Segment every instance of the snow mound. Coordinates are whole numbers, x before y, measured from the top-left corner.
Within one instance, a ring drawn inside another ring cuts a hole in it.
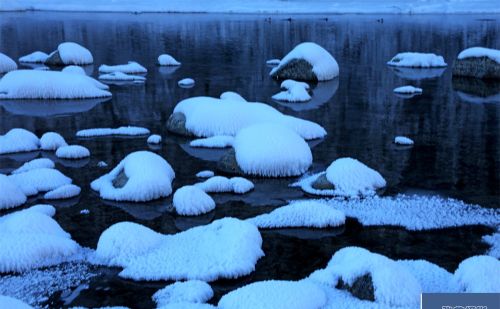
[[[334,57],[322,47],[315,43],[311,42],[305,42],[298,45],[283,58],[278,65],[271,70],[270,75],[272,75],[281,69],[291,61],[297,59],[302,59],[308,62],[312,66],[312,70],[318,81],[324,81],[333,79],[339,75],[339,67]]]
[[[303,138],[292,130],[284,126],[270,123],[260,123],[241,129],[236,136],[233,145],[238,165],[242,170],[246,174],[263,176],[268,177],[284,177],[301,175],[312,165],[312,154],[310,148]]]
[[[413,145],[414,143],[415,142],[411,139],[407,137],[403,136],[396,136],[394,139],[394,143],[400,145]]]
[[[159,135],[155,134],[148,136],[147,143],[150,144],[160,144],[162,141],[162,137]]]
[[[483,236],[482,240],[487,243],[491,246],[487,254],[496,258],[500,259],[500,228],[498,228],[496,232],[490,235],[487,235]]]
[[[198,172],[196,175],[196,177],[201,178],[209,178],[214,176],[216,174],[213,171],[209,170],[205,170]]]
[[[488,256],[473,256],[461,262],[458,268],[454,273],[454,277],[460,289],[460,292],[473,293],[496,293],[500,292],[500,261],[494,257]]]
[[[49,168],[39,168],[28,171],[21,173],[15,174],[8,176],[10,180],[18,186],[22,191],[25,195],[29,196],[38,194],[40,192],[44,192],[53,190],[64,185],[70,184],[72,182],[71,178],[67,177],[59,171],[55,169]]]
[[[263,214],[247,220],[250,222],[260,228],[275,228],[298,227],[325,228],[323,227],[336,227],[345,224],[345,217],[344,213],[324,203],[309,200],[292,203],[288,205],[280,207],[267,214]]]
[[[147,135],[151,132],[146,128],[130,126],[115,128],[94,128],[82,130],[78,131],[76,135],[78,137],[89,137],[106,136],[115,135],[128,136]]]
[[[21,309],[34,309],[31,306],[17,299],[8,296],[0,295],[0,307],[2,308]]]
[[[87,74],[83,68],[76,65],[69,65],[65,67],[61,70],[61,72],[74,74],[87,75]]]
[[[273,99],[275,100],[287,102],[305,102],[311,100],[311,96],[309,94],[308,89],[309,91],[309,86],[307,83],[294,81],[295,80],[286,80],[281,83],[281,88],[286,90],[272,96]]]
[[[92,189],[100,193],[101,198],[119,201],[125,201],[144,202],[168,196],[172,193],[172,188],[171,184],[175,176],[173,169],[167,161],[157,154],[147,151],[137,151],[128,155],[112,170],[108,173],[93,181],[91,184]]]
[[[90,98],[107,97],[111,96],[107,86],[88,76],[77,74],[55,71],[25,70],[17,70],[7,73],[0,81],[0,98],[5,99],[79,99]]]
[[[211,137],[200,139],[196,139],[190,142],[190,146],[193,147],[216,148],[224,148],[232,146],[234,141],[234,137],[233,136],[223,135],[217,135]]]
[[[175,59],[175,58],[168,54],[163,54],[158,57],[158,64],[161,66],[178,66],[182,64]]]
[[[220,99],[224,100],[226,99],[234,101],[247,102],[241,95],[235,92],[230,91],[226,91],[220,95]]]
[[[406,67],[418,67],[422,68],[441,67],[446,67],[447,65],[445,62],[443,57],[436,55],[432,53],[405,52],[403,53],[399,53],[386,63],[391,66]]]
[[[210,285],[204,281],[194,280],[190,280],[183,282],[176,282],[167,286],[153,294],[152,298],[156,303],[158,307],[160,307],[171,304],[187,302],[190,303],[204,303],[213,297],[213,291]]]
[[[129,74],[128,74],[118,71],[114,72],[99,75],[98,79],[105,81],[128,81],[139,82],[143,82],[147,79],[145,77],[137,75]]]
[[[86,147],[78,145],[70,145],[66,146],[62,146],[57,149],[55,154],[58,158],[69,159],[78,159],[85,158],[90,156],[90,152]]]
[[[17,65],[13,59],[2,53],[0,53],[0,74],[15,70],[17,69]]]
[[[51,169],[55,168],[55,165],[53,161],[47,158],[37,158],[39,159],[34,159],[25,163],[20,167],[11,172],[11,174],[17,174],[22,173],[41,168],[47,168]]]
[[[111,266],[120,266],[124,268],[119,276],[136,280],[194,280],[212,281],[221,278],[235,278],[246,275],[254,270],[257,260],[264,255],[261,248],[262,239],[258,230],[254,225],[234,218],[224,218],[213,222],[209,225],[195,227],[186,231],[172,235],[165,235],[159,234],[143,226],[128,222],[117,223],[104,231],[99,240],[95,254],[99,262]]]
[[[90,51],[84,47],[76,43],[72,42],[66,42],[59,44],[58,49],[60,58],[65,65],[78,65],[93,64],[93,57]]]
[[[241,177],[232,177],[230,180],[233,190],[234,193],[239,194],[244,194],[254,189],[254,183],[249,180],[245,178]]]
[[[133,61],[129,61],[127,64],[115,65],[101,65],[99,68],[99,72],[102,73],[106,73],[121,72],[127,74],[143,74],[147,73],[147,69],[138,63]]]
[[[481,47],[471,47],[473,48],[468,48],[459,53],[458,57],[456,58],[460,59],[475,58],[482,57],[486,57],[500,64],[500,50]]]
[[[281,60],[282,59],[270,59],[266,61],[266,64],[269,65],[276,66],[280,64]]]
[[[53,132],[45,132],[40,139],[40,148],[43,150],[50,151],[54,151],[63,146],[67,146],[67,144],[65,140],[59,133]]]
[[[180,188],[174,193],[173,200],[173,205],[177,213],[181,215],[189,216],[196,215],[200,215],[212,211],[216,205],[213,199],[203,190],[196,186],[185,186]]]
[[[192,78],[185,78],[178,81],[178,85],[181,87],[190,87],[194,86],[195,82]]]
[[[14,183],[6,176],[0,173],[0,210],[5,209],[13,208],[21,205],[26,202],[27,198],[23,191]]]
[[[64,185],[48,192],[44,194],[44,199],[65,199],[74,197],[79,195],[81,191],[81,187],[71,184],[67,184],[69,185]]]
[[[272,309],[303,309],[301,308],[315,309],[323,308],[327,302],[327,297],[324,291],[314,283],[306,281],[287,281],[269,280],[252,283],[237,289],[223,296],[220,300],[217,308],[224,309],[245,309],[249,308]]]
[[[202,182],[194,185],[207,193],[233,193],[242,194],[246,193],[254,188],[253,183],[245,178],[241,177],[234,177],[230,179],[226,177],[222,176],[213,176]]]
[[[46,59],[47,59],[49,55],[43,52],[39,51],[36,51],[32,53],[21,57],[17,60],[22,63],[44,63]]]
[[[408,86],[404,86],[398,87],[393,90],[394,93],[405,94],[420,94],[423,92],[422,88],[419,88],[409,85]]]
[[[40,142],[37,136],[31,132],[27,130],[20,128],[14,128],[9,131],[4,135],[0,135],[0,154],[12,153],[19,152],[25,152],[37,150],[39,148]]]

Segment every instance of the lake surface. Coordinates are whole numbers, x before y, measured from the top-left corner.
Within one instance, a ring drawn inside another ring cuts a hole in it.
[[[451,70],[394,70],[384,64],[397,53],[407,51],[432,52],[443,56],[450,67],[460,50],[473,46],[484,46],[500,49],[500,17],[465,15],[386,16],[374,15],[289,16],[233,15],[62,13],[0,13],[0,51],[14,58],[39,50],[50,53],[62,41],[75,41],[91,49],[95,64],[85,69],[96,78],[99,64],[120,64],[133,59],[148,68],[147,81],[144,85],[111,85],[112,99],[104,102],[92,101],[54,105],[46,102],[41,105],[18,102],[0,102],[0,135],[15,127],[27,128],[40,136],[47,131],[59,132],[71,143],[82,144],[92,150],[90,159],[75,162],[55,160],[59,169],[82,187],[82,194],[77,198],[53,204],[57,209],[56,219],[80,245],[95,248],[100,234],[113,223],[127,220],[146,225],[161,233],[173,233],[226,216],[245,218],[269,211],[294,199],[307,198],[299,189],[287,187],[296,179],[252,179],[256,185],[254,192],[241,196],[215,194],[216,211],[197,217],[179,217],[172,212],[171,198],[143,204],[119,203],[101,200],[88,184],[113,167],[131,151],[149,149],[167,159],[176,171],[175,188],[196,182],[195,174],[202,169],[214,169],[221,151],[201,151],[190,148],[188,139],[171,135],[165,130],[165,123],[177,102],[185,98],[201,95],[218,96],[225,91],[236,91],[249,101],[266,102],[284,113],[318,122],[327,130],[328,136],[313,147],[314,164],[312,171],[324,170],[334,159],[345,156],[354,157],[380,172],[389,183],[385,195],[401,193],[438,194],[493,208],[500,207],[500,108],[498,84],[475,84],[473,88],[470,81],[452,79]],[[213,303],[226,292],[253,281],[268,279],[299,279],[324,266],[337,249],[350,245],[357,245],[393,258],[426,259],[452,271],[467,257],[485,252],[488,247],[480,241],[483,235],[492,233],[488,227],[471,227],[417,232],[391,227],[363,227],[353,219],[341,229],[322,230],[300,229],[262,231],[266,256],[259,261],[255,273],[236,280],[220,280],[212,284],[216,294]],[[313,86],[313,102],[302,104],[280,104],[272,101],[271,96],[279,91],[279,83],[269,78],[265,60],[282,57],[297,44],[304,41],[313,41],[328,49],[340,64],[340,78]],[[152,308],[151,295],[167,282],[135,282],[118,278],[118,269],[95,268],[96,276],[69,298],[59,293],[53,295],[44,304],[50,306],[97,306],[124,305],[136,308]],[[75,138],[76,131],[96,127],[116,127],[123,125],[143,126],[164,137],[161,146],[149,148],[144,137],[136,138],[105,137],[86,139]],[[6,173],[30,159],[40,156],[54,157],[52,153],[34,152],[0,156],[0,172]],[[406,83],[423,88],[423,94],[409,99],[396,97],[391,90]],[[172,54],[183,65],[176,69],[157,67],[155,58],[162,53]],[[396,134],[410,137],[416,142],[413,148],[396,147],[392,142]],[[186,77],[194,78],[197,84],[191,89],[178,88],[177,81]],[[29,200],[29,205],[44,202],[40,196]],[[100,160],[109,164],[107,168],[96,167]],[[82,209],[90,209],[90,215],[79,214]]]

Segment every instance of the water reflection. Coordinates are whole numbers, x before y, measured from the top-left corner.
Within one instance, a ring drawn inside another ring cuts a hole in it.
[[[49,117],[67,115],[87,112],[94,108],[98,105],[109,100],[109,98],[101,98],[99,99],[64,100],[0,100],[0,105],[11,114],[35,117]]]

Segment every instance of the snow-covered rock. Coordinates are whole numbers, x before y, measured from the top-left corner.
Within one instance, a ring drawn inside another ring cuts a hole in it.
[[[97,164],[97,167],[103,168],[108,166],[108,165],[107,163],[103,161],[99,161]]]
[[[0,74],[15,70],[17,69],[17,65],[13,59],[2,53],[0,53]]]
[[[247,100],[242,97],[239,93],[231,91],[226,91],[220,95],[220,99],[224,100],[225,99],[226,99],[234,101],[247,102]]]
[[[173,205],[177,213],[181,215],[200,215],[212,211],[216,206],[215,201],[203,190],[196,186],[185,186],[180,188],[174,193],[173,200]]]
[[[147,69],[138,63],[133,61],[129,61],[127,64],[115,65],[101,65],[99,68],[99,72],[102,73],[106,73],[121,72],[127,74],[143,74],[147,73]]]
[[[138,75],[128,74],[118,71],[114,72],[99,75],[98,79],[105,81],[126,81],[137,82],[142,83],[140,82],[145,82],[146,78],[142,76]]]
[[[33,307],[23,302],[22,301],[8,296],[0,295],[0,308],[22,309],[33,309]]]
[[[70,73],[55,71],[23,70],[18,70],[7,73],[0,81],[0,98],[5,99],[76,99],[106,97],[111,96],[107,86],[88,76]]]
[[[196,177],[201,178],[209,178],[214,176],[216,174],[213,171],[209,170],[205,170],[198,172],[196,175]]]
[[[250,191],[254,188],[254,184],[246,178],[241,177],[237,177],[229,178],[222,176],[212,176],[203,182],[195,184],[199,188],[208,193],[231,193],[242,194],[246,193]]]
[[[200,139],[196,139],[190,142],[190,146],[193,147],[216,148],[224,148],[232,146],[234,141],[234,137],[233,136],[221,135],[215,135],[217,136],[213,136],[206,138]]]
[[[447,65],[442,56],[439,56],[432,53],[405,52],[403,53],[399,53],[386,63],[391,66],[406,67],[424,68],[439,67],[446,67]]]
[[[453,68],[453,76],[466,76],[480,78],[491,78],[500,79],[500,50],[481,47],[473,47],[464,50],[459,54],[457,59],[454,63]]]
[[[498,259],[500,259],[500,227],[498,227],[496,232],[492,234],[483,236],[482,240],[491,246],[487,253],[489,255],[494,257]]]
[[[254,189],[254,183],[249,180],[245,178],[241,177],[233,177],[229,179],[232,186],[233,190],[234,193],[239,194],[244,194]]]
[[[119,201],[125,201],[144,202],[168,196],[172,193],[172,188],[171,183],[175,177],[175,173],[169,163],[157,154],[147,151],[137,151],[128,155],[112,170],[108,173],[93,181],[91,184],[92,189],[100,193],[101,198]]]
[[[155,134],[148,136],[147,143],[150,144],[160,144],[162,141],[162,137],[159,135]]]
[[[80,187],[73,184],[67,184],[69,185],[64,185],[48,192],[44,194],[44,199],[65,199],[74,197],[79,195],[81,191]]]
[[[400,145],[404,145],[408,146],[409,145],[413,145],[414,143],[415,142],[411,139],[407,137],[403,136],[396,136],[394,139],[394,143]]]
[[[27,198],[25,194],[17,185],[17,184],[10,180],[6,175],[0,174],[0,210],[5,209],[13,208],[21,205],[26,202]]]
[[[194,79],[190,78],[185,78],[178,81],[178,84],[180,87],[189,88],[193,87],[195,84],[195,83]]]
[[[473,256],[461,262],[454,274],[454,278],[459,286],[460,292],[473,293],[498,293],[500,290],[500,261],[496,258],[489,256]]]
[[[117,128],[94,128],[81,130],[76,133],[76,137],[87,137],[108,136],[113,135],[124,136],[128,136],[147,135],[151,133],[147,128],[131,126],[124,126]]]
[[[82,75],[87,75],[85,71],[82,67],[75,65],[70,65],[65,67],[60,71],[67,73],[77,74]]]
[[[324,81],[333,79],[339,75],[339,67],[334,57],[322,47],[315,43],[309,42],[305,42],[298,45],[283,58],[278,65],[271,70],[270,75],[272,78],[312,81]]]
[[[405,94],[420,94],[423,92],[422,88],[415,87],[410,85],[406,85],[408,86],[403,86],[395,88],[393,91],[394,93]]]
[[[332,227],[336,227],[344,224],[346,219],[344,213],[324,203],[310,200],[298,201],[285,206],[280,207],[267,214],[263,214],[247,220],[260,228],[276,228],[299,227],[312,227],[317,228]]]
[[[56,51],[50,54],[46,60],[45,63],[49,65],[84,65],[93,63],[93,57],[90,51],[86,48],[77,43],[73,42],[64,42],[59,45]]]
[[[64,185],[71,184],[72,180],[59,171],[55,169],[51,168],[37,168],[24,172],[10,175],[8,178],[19,187],[24,194],[28,196],[35,195],[40,192],[44,192],[53,190],[58,188]]]
[[[210,285],[204,281],[196,280],[189,280],[182,282],[176,282],[165,287],[156,292],[152,297],[156,303],[158,307],[160,307],[171,304],[187,302],[188,303],[204,303],[213,297],[213,291]]]
[[[252,272],[258,259],[264,255],[261,248],[262,238],[257,228],[252,224],[233,218],[223,218],[205,226],[200,226],[172,235],[162,235],[136,223],[124,222],[115,224],[103,232],[99,240],[95,254],[99,263],[111,266],[120,266],[124,268],[119,276],[136,280],[194,280],[212,281],[221,278],[235,278],[246,275]]]
[[[473,58],[477,58],[486,57],[496,62],[496,63],[500,63],[500,50],[487,48],[483,47],[471,47],[473,48],[468,48],[459,53],[457,59],[462,60],[462,59]]]
[[[45,132],[40,139],[40,148],[43,150],[50,151],[54,151],[63,146],[67,146],[67,144],[65,140],[59,133],[53,132]]]
[[[19,152],[24,152],[33,151],[39,149],[40,141],[36,135],[29,131],[21,128],[14,128],[9,131],[4,135],[0,135],[0,154],[12,153]]]
[[[182,64],[175,59],[175,58],[168,54],[163,54],[158,57],[158,64],[161,66],[178,66]]]
[[[20,167],[16,169],[11,172],[13,174],[17,174],[30,171],[36,169],[43,168],[47,168],[52,169],[50,168],[55,168],[55,165],[53,161],[47,158],[38,158],[32,160],[25,163]]]
[[[67,159],[80,159],[85,158],[90,156],[90,151],[86,147],[79,145],[70,145],[66,146],[62,146],[57,149],[55,153],[58,158]]]
[[[43,52],[39,51],[36,51],[32,53],[21,57],[18,60],[19,62],[24,63],[44,63],[48,57],[49,55]]]
[[[311,96],[309,94],[308,89],[309,91],[309,86],[307,83],[294,81],[295,80],[286,80],[281,83],[281,88],[286,90],[272,96],[273,100],[288,102],[305,102],[311,100]]]

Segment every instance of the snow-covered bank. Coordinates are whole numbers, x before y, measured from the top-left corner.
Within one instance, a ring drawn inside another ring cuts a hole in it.
[[[33,10],[56,11],[134,12],[149,12],[208,13],[258,13],[301,14],[319,13],[323,14],[340,13],[386,13],[397,14],[462,13],[500,13],[500,7],[495,1],[485,0],[473,0],[469,1],[455,0],[413,1],[397,0],[381,1],[359,0],[355,1],[339,0],[333,1],[323,0],[301,1],[292,0],[285,3],[279,0],[266,0],[244,1],[222,0],[215,2],[209,2],[205,0],[171,0],[167,1],[155,0],[136,1],[132,0],[120,0],[119,3],[106,0],[93,0],[89,1],[69,0],[62,2],[58,0],[19,0],[15,1],[0,1],[0,11]]]

